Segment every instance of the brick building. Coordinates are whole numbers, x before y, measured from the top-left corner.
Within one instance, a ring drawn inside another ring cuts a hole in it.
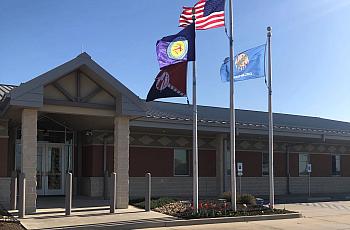
[[[11,188],[11,175],[20,172],[25,173],[27,182],[26,193],[26,206],[28,211],[35,212],[37,196],[64,195],[64,186],[65,172],[73,171],[74,194],[96,197],[102,196],[109,189],[105,179],[111,172],[117,172],[117,199],[118,208],[126,208],[130,197],[139,197],[144,195],[144,174],[149,171],[152,175],[152,192],[154,196],[192,196],[192,159],[191,155],[192,143],[192,110],[189,105],[159,102],[146,103],[138,97],[90,58],[89,54],[83,53],[77,57],[19,86],[0,85],[0,204],[9,207]],[[306,194],[308,190],[307,164],[312,163],[311,184],[311,193],[350,193],[350,143],[350,123],[312,117],[281,114],[274,114],[275,194]],[[199,196],[216,196],[230,189],[229,109],[213,107],[198,106],[199,152]],[[243,163],[242,192],[258,195],[268,195],[268,115],[264,112],[241,110],[236,110],[236,160]]]

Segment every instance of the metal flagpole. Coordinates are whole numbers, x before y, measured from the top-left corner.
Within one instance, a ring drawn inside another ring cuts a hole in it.
[[[234,68],[233,69],[234,61],[234,50],[233,39],[234,41],[233,32],[233,0],[229,0],[229,11],[230,25],[229,30],[230,28],[230,34],[229,38],[230,42],[230,142],[231,164],[231,203],[232,209],[233,211],[237,211],[236,200],[237,200],[236,191],[236,173],[235,150],[235,120],[234,97],[234,72],[233,74]]]
[[[267,27],[267,31],[268,59],[268,103],[269,125],[269,174],[270,204],[270,208],[273,209],[274,207],[274,175],[273,164],[274,166],[273,159],[274,159],[273,154],[273,123],[272,102],[272,72],[271,51],[271,27]]]
[[[196,62],[195,59],[192,63],[193,71],[193,100],[193,204],[194,212],[197,213],[198,211],[198,150],[197,129],[197,108],[196,87]],[[192,17],[194,25],[195,25],[195,11],[193,7],[192,13]],[[195,41],[195,36],[194,39]]]

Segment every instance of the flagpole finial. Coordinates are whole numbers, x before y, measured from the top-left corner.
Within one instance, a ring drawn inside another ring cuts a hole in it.
[[[270,38],[271,37],[272,31],[272,29],[269,25],[267,28],[267,34]]]

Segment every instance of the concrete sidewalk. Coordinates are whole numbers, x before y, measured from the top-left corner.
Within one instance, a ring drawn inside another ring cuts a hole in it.
[[[64,209],[40,209],[36,214],[28,215],[23,219],[20,220],[24,227],[28,229],[90,229],[94,228],[103,229],[111,228],[122,229],[132,229],[148,227],[154,227],[156,223],[160,223],[174,219],[175,218],[155,212],[149,212],[129,206],[128,209],[117,210],[116,214],[109,214],[109,207],[88,208],[90,209],[83,208],[73,209],[72,215],[68,217],[64,215]]]
[[[115,214],[110,214],[109,211],[108,201],[92,199],[75,199],[73,203],[72,216],[65,216],[65,209],[63,208],[64,198],[59,197],[39,199],[37,213],[24,216],[26,217],[20,220],[23,226],[28,229],[90,229],[94,228],[101,229],[133,229],[150,227],[161,226],[164,221],[168,221],[175,220],[176,218],[156,212],[146,212],[143,210],[131,206],[127,209],[118,209]],[[17,211],[9,211],[15,216],[17,216]]]

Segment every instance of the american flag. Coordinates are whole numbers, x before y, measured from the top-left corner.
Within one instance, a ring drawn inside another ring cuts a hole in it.
[[[225,16],[224,12],[225,6],[225,0],[201,0],[195,4],[194,7],[183,7],[183,10],[180,16],[179,23],[179,27],[185,27],[193,23],[192,17],[194,12],[195,18],[195,22],[196,30],[203,30],[221,27],[225,25]]]

